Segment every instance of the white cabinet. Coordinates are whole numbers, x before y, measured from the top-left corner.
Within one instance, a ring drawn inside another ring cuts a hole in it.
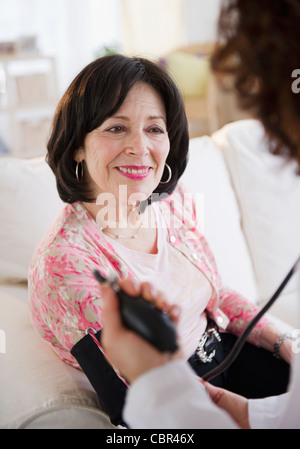
[[[36,54],[24,55],[0,56],[0,73],[2,81],[0,92],[0,139],[2,143],[2,148],[7,148],[11,155],[24,158],[42,155],[46,153],[46,146],[50,131],[53,116],[58,100],[58,92],[55,61],[54,57],[43,56]]]

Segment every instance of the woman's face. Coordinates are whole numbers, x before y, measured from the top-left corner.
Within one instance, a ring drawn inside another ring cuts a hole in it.
[[[78,151],[75,158],[77,162],[84,160],[85,164],[84,168],[96,196],[105,193],[113,193],[118,204],[120,187],[127,193],[127,200],[133,194],[141,194],[148,198],[161,180],[165,163],[170,147],[166,124],[166,112],[164,104],[159,94],[149,84],[139,82],[131,89],[120,108],[114,115],[108,118],[96,129],[86,135],[83,148]]]

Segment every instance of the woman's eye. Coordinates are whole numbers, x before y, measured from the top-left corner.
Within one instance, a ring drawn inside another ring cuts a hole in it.
[[[164,130],[162,128],[158,127],[152,127],[148,130],[152,133],[155,134],[163,134],[164,132]]]
[[[109,128],[108,131],[115,133],[119,133],[123,131],[124,131],[124,127],[119,125],[118,126],[114,126]]]

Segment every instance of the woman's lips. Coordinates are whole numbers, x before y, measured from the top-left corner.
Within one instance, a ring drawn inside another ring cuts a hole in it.
[[[117,166],[116,168],[120,174],[134,180],[140,180],[145,178],[149,175],[152,168],[148,166]]]

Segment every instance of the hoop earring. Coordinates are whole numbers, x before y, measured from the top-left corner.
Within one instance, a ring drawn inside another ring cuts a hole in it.
[[[82,178],[83,176],[83,166],[82,162],[77,162],[75,172],[76,178],[79,183]],[[80,179],[79,176],[79,163],[80,165]]]
[[[160,181],[160,184],[165,184],[169,183],[172,177],[172,172],[170,166],[166,163],[165,162],[165,166],[168,170],[168,179],[165,181]]]

